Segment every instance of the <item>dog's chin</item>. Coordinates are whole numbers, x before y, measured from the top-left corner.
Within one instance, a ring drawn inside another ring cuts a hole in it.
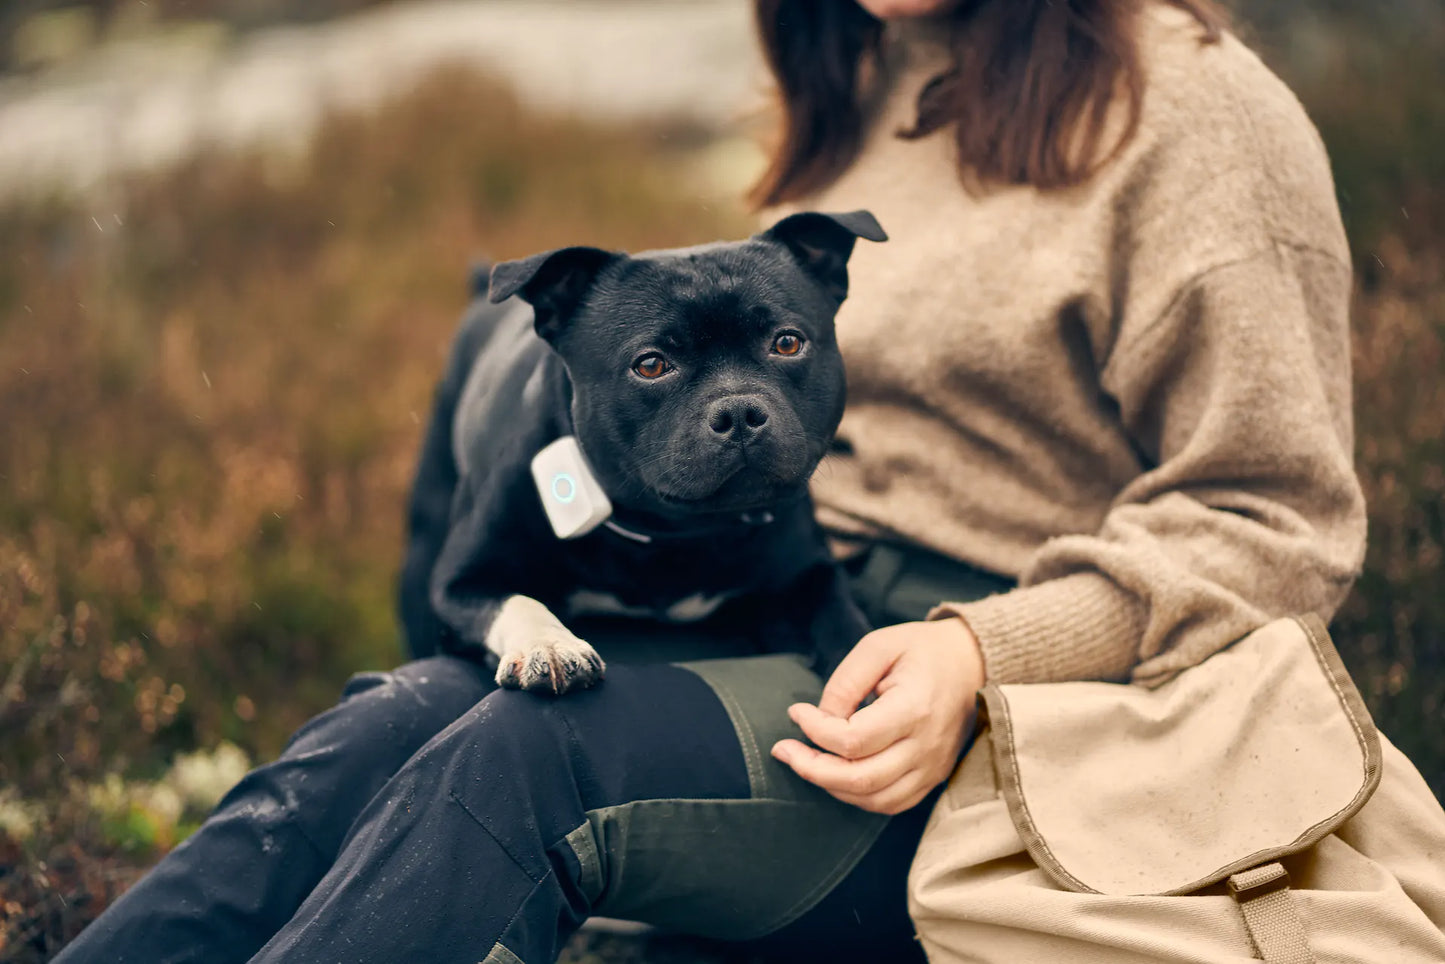
[[[709,487],[694,486],[684,491],[672,490],[664,484],[652,487],[650,494],[656,499],[659,509],[668,514],[684,516],[742,514],[765,511],[796,500],[805,494],[810,472],[783,478],[770,477],[745,465]]]

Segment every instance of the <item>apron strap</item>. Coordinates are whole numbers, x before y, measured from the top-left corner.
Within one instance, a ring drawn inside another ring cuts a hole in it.
[[[1260,960],[1273,964],[1315,964],[1298,910],[1290,892],[1289,874],[1280,862],[1276,862],[1232,875],[1227,881],[1229,890],[1240,909],[1250,938]]]

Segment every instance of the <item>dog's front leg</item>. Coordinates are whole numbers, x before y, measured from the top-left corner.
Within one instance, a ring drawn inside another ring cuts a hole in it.
[[[818,563],[782,585],[781,589],[761,598],[757,608],[761,646],[764,652],[798,652],[804,648],[798,644],[804,640],[812,658],[811,667],[825,682],[855,645],[872,628],[863,612],[854,601],[842,571],[830,561]]]
[[[603,678],[606,665],[591,645],[575,636],[543,603],[524,595],[512,595],[505,599],[486,634],[486,646],[500,658],[495,681],[502,687],[556,695],[592,686]]]
[[[859,640],[871,630],[868,620],[853,598],[846,579],[838,566],[830,563],[815,570],[812,580],[816,601],[808,627],[808,637],[812,644],[814,671],[826,682]]]

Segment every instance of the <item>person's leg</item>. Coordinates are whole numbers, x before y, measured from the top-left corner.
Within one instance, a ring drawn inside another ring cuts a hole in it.
[[[771,736],[740,722],[738,704],[688,668],[657,666],[615,666],[602,686],[556,699],[500,690],[478,704],[413,758],[363,812],[335,864],[291,920],[253,959],[253,964],[416,960],[540,964],[553,961],[568,936],[590,913],[626,917],[706,936],[752,938],[804,916],[858,861],[886,820],[778,783],[785,778],[758,747]],[[902,895],[907,861],[899,861],[891,883],[862,876],[836,910],[850,916],[866,890]],[[899,941],[903,961],[912,943],[904,914]],[[776,716],[782,715],[789,693],[781,686]],[[795,661],[781,673],[805,674]],[[884,847],[909,845],[895,836]]]
[[[57,964],[167,964],[174,961],[213,964],[245,961],[287,921],[331,865],[353,821],[384,783],[424,744],[494,688],[487,670],[460,659],[441,657],[408,664],[393,672],[360,674],[349,682],[340,703],[304,725],[277,760],[252,771],[224,798],[206,822],[91,924],[56,958]]]
[[[553,961],[567,937],[592,911],[602,883],[601,848],[578,842],[588,836],[588,811],[638,799],[747,797],[749,777],[726,712],[697,677],[673,666],[612,667],[604,685],[555,699],[514,691],[497,691],[475,706],[416,755],[362,813],[335,864],[285,927],[253,958],[253,962],[392,962],[406,960],[477,962],[509,959],[489,956],[501,941],[522,961]]]
[[[748,944],[753,956],[771,962],[798,964],[802,962],[887,961],[891,964],[924,964],[926,957],[915,937],[915,929],[908,912],[905,884],[914,854],[941,787],[912,809],[894,817],[855,868],[816,905],[786,927]]]

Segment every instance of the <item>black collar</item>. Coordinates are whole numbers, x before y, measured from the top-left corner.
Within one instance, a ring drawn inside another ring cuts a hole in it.
[[[624,524],[617,521],[615,507],[614,515],[603,521],[602,525],[618,536],[639,544],[651,544],[655,542],[695,539],[735,530],[740,525],[755,527],[772,524],[777,516],[770,510],[760,510],[745,512],[733,517],[703,525],[664,529],[632,523]]]

